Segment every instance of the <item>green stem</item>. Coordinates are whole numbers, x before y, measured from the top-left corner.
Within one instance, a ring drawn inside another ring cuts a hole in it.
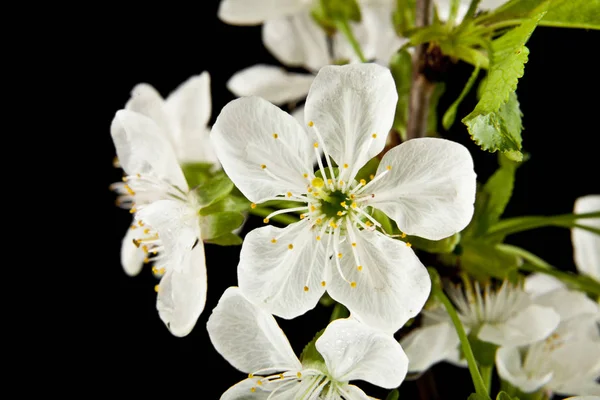
[[[550,275],[580,290],[596,296],[600,296],[600,283],[592,279],[585,276],[561,271],[555,268],[544,260],[534,254],[529,252],[526,250],[516,246],[505,244],[500,244],[496,246],[499,250],[516,255],[524,259],[526,261],[518,268],[524,271],[533,272],[538,272]]]
[[[477,34],[479,35],[487,33],[492,32],[499,29],[520,25],[524,21],[521,19],[516,19],[512,20],[507,20],[498,22],[490,25],[484,26],[479,26],[471,31],[470,34]]]
[[[280,214],[270,218],[270,220],[287,225],[294,223],[300,220],[289,214]],[[249,208],[249,213],[257,216],[266,217],[276,210],[262,207]]]
[[[491,400],[485,383],[484,382],[479,370],[466,333],[462,324],[454,307],[439,285],[439,277],[437,277],[437,271],[432,276],[432,293],[439,299],[446,309],[454,325],[460,340],[463,353],[468,363],[468,366],[476,392],[479,395],[486,399]]]
[[[481,365],[480,368],[479,367],[482,377],[482,378],[486,386],[488,393],[488,395],[491,391],[491,385],[494,366],[493,364],[491,365],[485,366]]]
[[[358,42],[355,37],[351,28],[347,20],[338,20],[336,23],[336,27],[341,31],[350,43],[361,62],[365,63],[367,61]]]

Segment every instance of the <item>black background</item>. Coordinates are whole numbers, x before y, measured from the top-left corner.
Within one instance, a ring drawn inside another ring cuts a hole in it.
[[[260,27],[228,26],[217,19],[217,0],[186,8],[176,7],[128,9],[115,8],[98,16],[100,22],[78,21],[78,28],[94,31],[94,35],[85,36],[85,53],[78,60],[79,74],[66,78],[79,87],[79,96],[88,99],[83,114],[87,127],[78,140],[85,155],[86,171],[90,173],[86,185],[94,187],[85,210],[73,210],[81,224],[81,211],[87,219],[89,208],[94,210],[94,230],[101,238],[85,245],[89,251],[77,259],[78,271],[74,277],[79,295],[70,299],[69,310],[86,323],[65,334],[78,361],[73,364],[73,375],[63,378],[84,385],[84,398],[89,392],[154,398],[160,396],[217,399],[227,388],[245,377],[228,364],[213,348],[206,333],[206,321],[223,291],[236,283],[236,271],[239,249],[206,245],[208,277],[208,295],[205,309],[191,334],[184,338],[173,337],[159,318],[155,306],[154,279],[148,267],[138,277],[130,278],[122,271],[119,260],[120,242],[130,222],[131,214],[114,206],[115,195],[108,190],[109,184],[120,179],[122,173],[111,166],[115,152],[108,131],[115,112],[124,106],[134,85],[140,82],[151,83],[165,96],[187,78],[206,70],[212,75],[213,123],[221,108],[234,97],[225,87],[225,83],[237,70],[261,62],[279,65],[262,45]],[[517,91],[524,116],[523,146],[532,158],[518,170],[514,194],[505,216],[569,213],[577,196],[600,192],[598,176],[598,67],[595,61],[600,37],[597,32],[551,28],[538,28],[528,43],[531,53]],[[524,246],[562,269],[574,270],[569,232],[564,229],[548,228],[512,236],[508,241]],[[465,398],[473,390],[468,372],[441,363],[426,377],[436,379],[436,389],[428,388],[431,398],[436,390],[440,399]],[[298,354],[315,333],[326,325],[331,309],[319,307],[292,321],[278,320]],[[479,178],[484,181],[495,169],[497,156],[479,150],[470,140],[465,128],[459,122],[443,136],[464,143],[472,152]],[[469,76],[469,69],[460,66],[450,71],[447,91],[440,104],[441,113],[455,99]],[[401,399],[419,399],[416,383],[405,381],[401,387]],[[459,118],[471,111],[476,101],[471,95],[459,109]],[[360,382],[360,386],[373,396],[385,397],[386,392]],[[244,233],[263,222],[252,219],[246,225]],[[85,85],[91,78],[94,82],[93,89]]]

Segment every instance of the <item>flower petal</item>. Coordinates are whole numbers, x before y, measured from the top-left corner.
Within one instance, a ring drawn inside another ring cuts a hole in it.
[[[409,40],[405,38],[400,38],[396,33],[392,21],[392,17],[395,6],[396,5],[391,3],[381,6],[361,7],[362,20],[361,24],[366,28],[366,37],[363,41],[362,49],[365,55],[369,59],[373,59],[381,65],[386,66],[388,65],[393,54]]]
[[[526,393],[530,393],[541,388],[551,380],[553,375],[551,372],[540,377],[530,377],[529,375],[523,368],[519,351],[517,347],[500,347],[496,353],[496,366],[499,374],[502,379],[507,381],[521,390]]]
[[[133,88],[130,98],[126,104],[125,109],[142,114],[150,118],[169,135],[171,134],[169,127],[169,121],[164,109],[165,103],[163,98],[153,86],[145,83],[140,83]],[[173,138],[169,137],[170,141]]]
[[[210,141],[208,125],[211,115],[212,105],[210,87],[210,74],[205,71],[199,75],[193,76],[176,88],[166,99],[165,109],[171,119],[172,128],[174,132],[177,153],[180,161],[187,163],[198,162],[219,163]]]
[[[258,203],[265,199],[288,192],[305,194],[308,181],[303,174],[313,175],[314,152],[313,145],[307,134],[292,116],[263,99],[255,96],[233,100],[224,107],[212,128],[211,137],[219,158],[227,175],[250,201]]]
[[[431,288],[431,282],[427,271],[415,254],[404,242],[390,238],[378,232],[363,230],[355,234],[356,247],[350,245],[351,240],[344,241],[340,246],[342,257],[339,261],[346,280],[342,279],[338,272],[332,271],[331,285],[328,281],[328,292],[333,299],[345,305],[356,318],[366,324],[393,334],[410,319],[419,313],[427,299]],[[358,262],[352,252],[356,251]],[[355,286],[349,283],[355,281]]]
[[[344,399],[351,400],[377,400],[365,394],[359,387],[353,385],[346,385],[338,389],[344,395]]]
[[[241,381],[228,389],[220,398],[220,400],[268,400],[271,391],[264,390],[261,386],[255,384],[258,378],[249,378]]]
[[[574,290],[559,289],[536,297],[534,301],[538,305],[551,308],[559,314],[561,322],[566,321],[575,317],[588,314],[592,315],[600,312],[598,303],[590,299],[585,293]]]
[[[435,138],[420,138],[407,141],[387,152],[382,159],[375,176],[386,173],[386,175],[366,186],[362,194],[374,195],[374,198],[368,200],[368,204],[381,210],[394,220],[403,232],[432,240],[440,240],[464,229],[470,221],[473,214],[476,184],[476,176],[471,155],[463,145],[448,140]]]
[[[484,323],[479,332],[478,338],[484,341],[500,345],[520,346],[530,344],[545,338],[555,330],[560,321],[560,317],[552,308],[535,305],[531,305],[526,308],[507,321],[503,323],[494,324],[490,323]]]
[[[287,338],[271,314],[252,303],[244,297],[239,288],[230,286],[224,293],[208,319],[207,328],[211,341],[215,348],[232,366],[245,373],[252,373],[264,369],[269,370],[264,374],[288,370],[301,369],[300,362],[294,353]]]
[[[323,262],[325,255],[320,249],[306,220],[289,225],[285,228],[278,228],[270,226],[255,229],[247,234],[242,246],[238,268],[238,280],[240,288],[246,297],[253,302],[265,308],[273,314],[286,319],[294,318],[315,307],[325,290],[322,284],[324,279]],[[275,238],[277,243],[272,243]]]
[[[309,124],[313,122],[313,129],[321,134],[328,152],[339,165],[348,164],[349,168],[344,170],[339,179],[350,181],[364,164],[383,150],[394,117],[397,98],[394,80],[389,70],[376,64],[353,64],[341,66],[326,66],[319,71],[310,89],[305,106],[305,121]]]
[[[184,191],[188,190],[187,183],[178,163],[176,155],[166,133],[153,120],[146,116],[129,110],[118,110],[111,124],[111,133],[119,161],[125,172],[129,175],[142,174],[148,174],[165,180]]]
[[[330,60],[327,41],[325,32],[316,23],[308,12],[302,12],[292,16],[284,17],[270,20],[265,22],[262,32],[262,38],[265,46],[282,64],[292,67],[297,67],[302,66],[311,71],[317,72],[322,67],[331,63]]]
[[[178,268],[168,268],[166,273],[161,279],[158,290],[157,307],[161,320],[165,323],[173,335],[183,337],[190,333],[203,310],[205,305],[207,288],[205,256],[203,243],[201,241],[190,251],[186,252]]]
[[[575,264],[580,272],[600,281],[600,235],[595,235],[594,233],[577,228],[572,228],[572,238],[574,253]],[[577,199],[574,206],[574,214],[585,213],[600,211],[600,195],[588,195]],[[580,224],[600,229],[600,218],[580,219]]]
[[[256,25],[268,20],[287,15],[290,15],[306,9],[310,7],[310,3],[300,0],[222,0],[219,7],[218,16],[221,20],[227,23],[237,25]]]
[[[424,371],[438,362],[445,361],[450,355],[455,353],[460,341],[452,325],[448,323],[443,322],[432,325],[425,326],[415,329],[402,339],[400,343],[408,357],[409,362],[408,369],[409,372],[419,372]]]
[[[286,72],[283,68],[262,64],[258,64],[245,69],[235,74],[227,83],[227,88],[237,96],[248,96],[255,95],[263,98],[275,104],[281,105],[286,103],[300,100],[306,97],[313,80],[315,76],[306,74],[290,73]]]
[[[533,273],[526,277],[524,285],[524,290],[534,298],[537,296],[547,293],[560,288],[565,288],[565,285],[558,279],[552,276],[542,273]]]
[[[129,276],[137,276],[142,269],[146,256],[144,252],[134,244],[133,240],[137,238],[139,234],[138,234],[135,229],[128,228],[121,245],[121,263],[124,270]]]
[[[399,386],[405,378],[407,372],[408,360],[400,345],[393,336],[376,329],[371,328],[354,319],[337,319],[328,325],[324,332],[315,343],[317,351],[323,356],[329,372],[334,379],[338,381],[363,380],[378,386],[390,389]]]

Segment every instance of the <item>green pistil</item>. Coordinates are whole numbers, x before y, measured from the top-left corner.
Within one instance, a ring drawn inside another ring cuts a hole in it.
[[[320,197],[321,201],[321,206],[320,211],[324,213],[327,218],[339,218],[338,212],[343,212],[348,211],[340,204],[346,202],[348,203],[351,202],[345,193],[338,190],[328,193],[325,197],[322,193]]]

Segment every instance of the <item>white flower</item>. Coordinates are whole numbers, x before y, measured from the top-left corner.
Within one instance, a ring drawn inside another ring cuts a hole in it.
[[[299,101],[304,99],[318,70],[326,65],[335,64],[337,60],[346,60],[350,62],[359,62],[358,58],[344,36],[339,32],[331,36],[331,52],[328,43],[328,36],[310,15],[310,1],[302,10],[291,15],[284,15],[277,18],[269,19],[264,23],[262,34],[264,45],[281,63],[289,67],[304,67],[310,74],[290,73],[279,67],[262,64],[251,66],[235,74],[227,83],[227,88],[237,96],[257,95],[277,105]],[[383,65],[387,65],[391,57],[407,40],[396,35],[392,22],[392,13],[395,5],[394,1],[380,4],[365,4],[361,7],[362,23],[352,24],[352,28],[366,58],[374,60]],[[221,5],[222,10],[228,4],[238,3],[226,0]],[[268,1],[261,1],[261,7],[272,6]]]
[[[496,291],[492,291],[489,285],[485,287],[482,297],[479,285],[476,281],[473,288],[463,290],[458,287],[449,287],[448,294],[455,304],[463,326],[468,333],[475,334],[479,340],[499,345],[514,345],[518,346],[532,343],[545,338],[557,327],[560,317],[552,308],[534,303],[532,297],[521,288],[506,282]],[[459,357],[459,338],[446,311],[440,307],[431,311],[423,310],[425,321],[424,326],[414,330],[400,341],[409,358],[409,371],[414,372],[424,371],[437,362],[446,361],[463,366],[467,364]]]
[[[300,207],[277,211],[270,216],[285,212],[302,211],[302,220],[283,229],[270,226],[256,229],[247,234],[241,251],[238,272],[239,287],[249,299],[266,307],[275,315],[285,318],[293,318],[313,308],[326,289],[333,299],[343,304],[361,321],[388,331],[395,331],[419,312],[428,296],[431,284],[427,271],[407,244],[389,237],[375,229],[381,225],[370,214],[372,208],[379,209],[396,222],[402,232],[435,240],[449,236],[463,229],[472,218],[475,189],[475,176],[472,158],[464,146],[448,140],[429,138],[411,140],[386,152],[373,179],[369,182],[355,179],[358,171],[383,149],[394,115],[397,98],[394,82],[389,70],[375,64],[342,65],[322,68],[311,87],[305,107],[306,131],[293,117],[261,98],[251,97],[234,100],[223,108],[212,130],[211,137],[224,170],[244,195],[254,203],[283,199],[300,203]],[[319,149],[323,150],[326,165],[317,156]],[[320,166],[316,174],[313,168],[315,158]],[[334,171],[332,159],[340,167]]]
[[[439,19],[443,21],[447,21],[449,17],[450,13],[451,4],[453,0],[434,0],[438,15]],[[478,11],[492,11],[508,2],[508,0],[482,0],[477,7]],[[471,0],[459,0],[459,6],[456,19],[456,23],[460,23],[465,16],[470,6]]]
[[[389,389],[399,386],[406,375],[407,359],[400,345],[392,336],[368,327],[353,319],[341,319],[331,322],[314,344],[323,361],[307,359],[299,360],[294,353],[287,339],[272,315],[248,301],[237,287],[230,287],[224,293],[208,320],[207,329],[214,347],[230,364],[239,370],[249,374],[248,378],[233,386],[221,396],[221,400],[248,399],[299,399],[365,400],[369,398],[361,389],[347,382],[354,380],[361,380]]]
[[[154,263],[153,272],[163,278],[157,288],[157,307],[160,317],[174,335],[185,336],[190,332],[204,307],[206,292],[206,272],[203,246],[198,216],[199,205],[194,193],[190,191],[166,132],[149,117],[129,110],[119,110],[112,121],[111,133],[120,164],[127,175],[121,188],[126,203],[131,204],[135,219],[124,240],[131,244],[122,247],[125,270],[132,275],[140,271],[143,260]]]
[[[572,239],[575,264],[580,272],[593,278],[600,282],[600,236],[588,231],[578,228],[572,228]],[[574,206],[574,213],[576,214],[596,212],[600,211],[600,195],[587,195],[577,199]],[[600,218],[590,218],[588,219],[582,219],[577,222],[580,224],[600,229]]]
[[[507,344],[496,352],[496,364],[499,374],[502,378],[526,393],[542,390],[570,395],[600,395],[600,384],[596,381],[600,376],[600,307],[583,293],[559,287],[554,289],[536,291],[534,299],[536,304],[553,308],[560,316],[560,325],[548,338],[525,347]],[[542,288],[541,281],[536,278],[536,283],[528,287],[538,289]]]

